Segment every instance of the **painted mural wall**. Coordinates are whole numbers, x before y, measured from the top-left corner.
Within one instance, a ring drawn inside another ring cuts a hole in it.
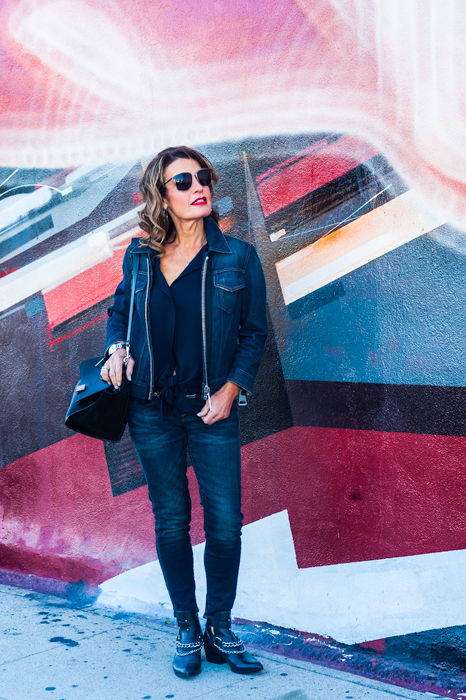
[[[462,574],[466,553],[466,377],[465,373],[466,301],[464,293],[466,238],[465,92],[462,83],[466,10],[458,1],[414,0],[300,0],[181,3],[134,1],[5,0],[0,6],[0,332],[2,371],[0,387],[0,568],[69,581],[85,581],[102,586],[102,597],[168,603],[156,560],[152,515],[143,476],[127,434],[119,444],[101,442],[69,432],[63,421],[81,361],[104,351],[107,308],[121,276],[122,257],[132,237],[138,234],[139,181],[146,162],[163,146],[185,143],[202,149],[221,175],[215,196],[222,231],[254,243],[263,263],[268,289],[269,340],[253,396],[241,411],[245,529],[244,554],[236,615],[357,642],[466,622]],[[194,505],[192,536],[199,569],[203,544],[202,515],[194,477],[190,476]]]

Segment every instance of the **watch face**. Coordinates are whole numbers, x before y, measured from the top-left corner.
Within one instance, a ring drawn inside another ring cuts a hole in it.
[[[109,355],[113,354],[116,350],[122,348],[126,346],[122,343],[119,343],[115,344],[115,343],[110,346],[108,351]]]

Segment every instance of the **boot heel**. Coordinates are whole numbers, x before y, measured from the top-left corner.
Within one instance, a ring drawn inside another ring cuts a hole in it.
[[[223,657],[212,643],[208,639],[204,639],[204,648],[207,662],[215,664],[220,665],[227,663],[227,660]]]

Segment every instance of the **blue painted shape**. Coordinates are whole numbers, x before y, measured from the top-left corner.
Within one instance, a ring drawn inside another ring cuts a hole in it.
[[[220,217],[224,217],[233,210],[233,204],[231,196],[226,196],[214,203],[214,205],[218,212]]]
[[[24,307],[28,318],[29,318],[39,313],[46,309],[45,304],[42,295],[40,295],[29,301],[25,303]]]
[[[328,304],[345,295],[345,290],[341,281],[336,281],[294,302],[288,306],[288,310],[290,317],[294,319],[299,318],[323,306]]]
[[[2,257],[11,253],[25,244],[38,237],[47,231],[51,230],[54,226],[52,217],[50,214],[39,219],[27,227],[22,229],[16,233],[10,235],[0,243],[0,256]]]
[[[466,386],[466,255],[461,251],[448,246],[449,239],[453,240],[458,233],[447,227],[442,227],[441,236],[427,234],[377,259],[342,278],[346,294],[302,317],[291,318],[284,307],[275,310],[274,324],[286,379],[452,386]]]

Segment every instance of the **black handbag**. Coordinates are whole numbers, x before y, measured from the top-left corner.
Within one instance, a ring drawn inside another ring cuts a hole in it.
[[[87,436],[103,440],[117,442],[122,438],[127,422],[127,410],[129,395],[128,381],[125,375],[125,366],[123,370],[122,385],[116,389],[101,378],[101,366],[104,358],[98,357],[86,360],[80,365],[80,377],[73,394],[65,419],[66,426]],[[125,361],[129,358],[129,353],[136,281],[139,264],[139,255],[133,255],[132,283],[130,307],[126,342],[127,354]]]

